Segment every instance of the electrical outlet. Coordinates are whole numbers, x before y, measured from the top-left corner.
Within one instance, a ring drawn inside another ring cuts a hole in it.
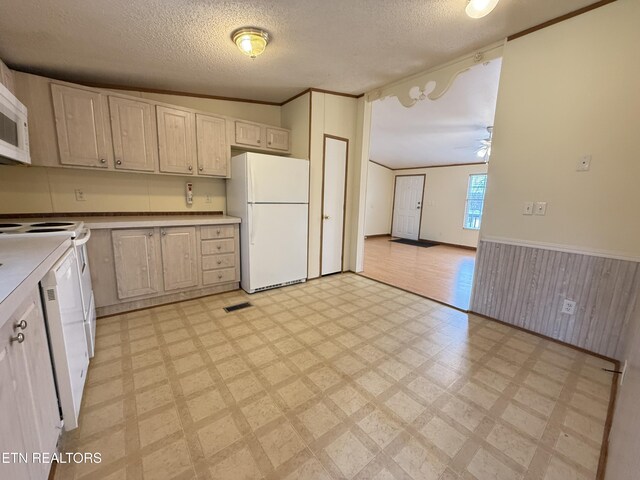
[[[570,315],[574,315],[575,313],[576,306],[576,302],[568,299],[564,299],[561,311],[561,313]]]
[[[591,155],[583,155],[579,160],[576,169],[578,171],[589,171],[590,169],[590,165],[592,157]]]
[[[547,203],[548,202],[536,202],[535,205],[535,215],[539,215],[543,216],[546,215]]]
[[[207,193],[205,196],[205,203],[207,204],[211,204],[213,200],[213,198],[211,194]]]
[[[623,384],[626,371],[628,364],[628,360],[625,360],[622,369],[622,373],[620,374],[619,383],[620,387]]]
[[[523,215],[533,215],[534,206],[534,202],[524,202],[523,207]]]
[[[81,202],[86,201],[86,198],[83,189],[78,188],[80,189],[75,189],[75,197],[76,201]]]

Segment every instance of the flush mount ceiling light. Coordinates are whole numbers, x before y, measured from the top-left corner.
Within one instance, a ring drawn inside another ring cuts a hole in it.
[[[252,58],[254,58],[263,53],[270,39],[269,33],[259,28],[251,27],[244,27],[234,31],[231,35],[231,38],[242,53]]]
[[[481,18],[489,14],[496,6],[499,0],[469,0],[465,10],[467,15],[472,18]]]

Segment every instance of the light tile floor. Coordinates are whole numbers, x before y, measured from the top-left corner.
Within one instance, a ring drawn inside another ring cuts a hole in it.
[[[101,452],[102,464],[58,465],[56,479],[288,479],[439,479],[490,480],[537,479],[560,480],[595,478],[612,378],[600,369],[609,363],[495,322],[474,317],[351,273],[249,296],[239,291],[98,320],[97,354],[90,366],[79,429],[64,435],[64,451]],[[248,300],[255,306],[228,314],[221,307]]]

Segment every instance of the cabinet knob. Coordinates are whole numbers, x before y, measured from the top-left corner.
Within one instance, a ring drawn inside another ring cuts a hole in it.
[[[116,164],[119,165],[123,164],[122,163],[122,162],[119,158],[117,161],[116,159]]]
[[[261,142],[260,138],[259,140],[258,138],[257,143],[260,144]]]
[[[219,229],[217,229],[216,232],[219,236],[221,232],[221,230]]]
[[[24,319],[19,322],[18,322],[14,325],[14,329],[22,329],[22,330],[26,329],[28,325],[26,321]]]
[[[108,161],[104,158],[101,158],[100,161],[100,163],[104,164],[105,163]]]
[[[22,343],[25,341],[25,335],[22,333],[18,333],[15,337],[11,337],[10,339],[10,343],[15,343],[13,342]]]
[[[148,235],[150,237],[154,236],[153,235],[153,232],[149,232]]]
[[[189,171],[192,171],[193,169],[192,165],[189,165],[188,168]]]
[[[221,260],[217,260],[217,264],[219,265],[223,262]]]
[[[199,168],[199,171],[203,171],[203,167],[201,165]]]
[[[162,230],[164,231],[161,231],[162,236],[166,236],[166,231]]]
[[[268,145],[271,145],[273,143],[270,141],[268,141]]]
[[[217,249],[220,250],[221,250],[221,245],[217,245]]]
[[[218,279],[222,279],[223,275],[222,274],[218,274]]]

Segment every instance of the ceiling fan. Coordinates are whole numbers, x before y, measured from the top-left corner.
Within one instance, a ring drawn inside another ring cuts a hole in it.
[[[493,130],[493,126],[489,126],[485,128],[487,128],[488,136],[487,138],[480,140],[480,146],[475,152],[478,158],[481,158],[485,163],[489,161],[489,158],[491,154],[491,150]]]

